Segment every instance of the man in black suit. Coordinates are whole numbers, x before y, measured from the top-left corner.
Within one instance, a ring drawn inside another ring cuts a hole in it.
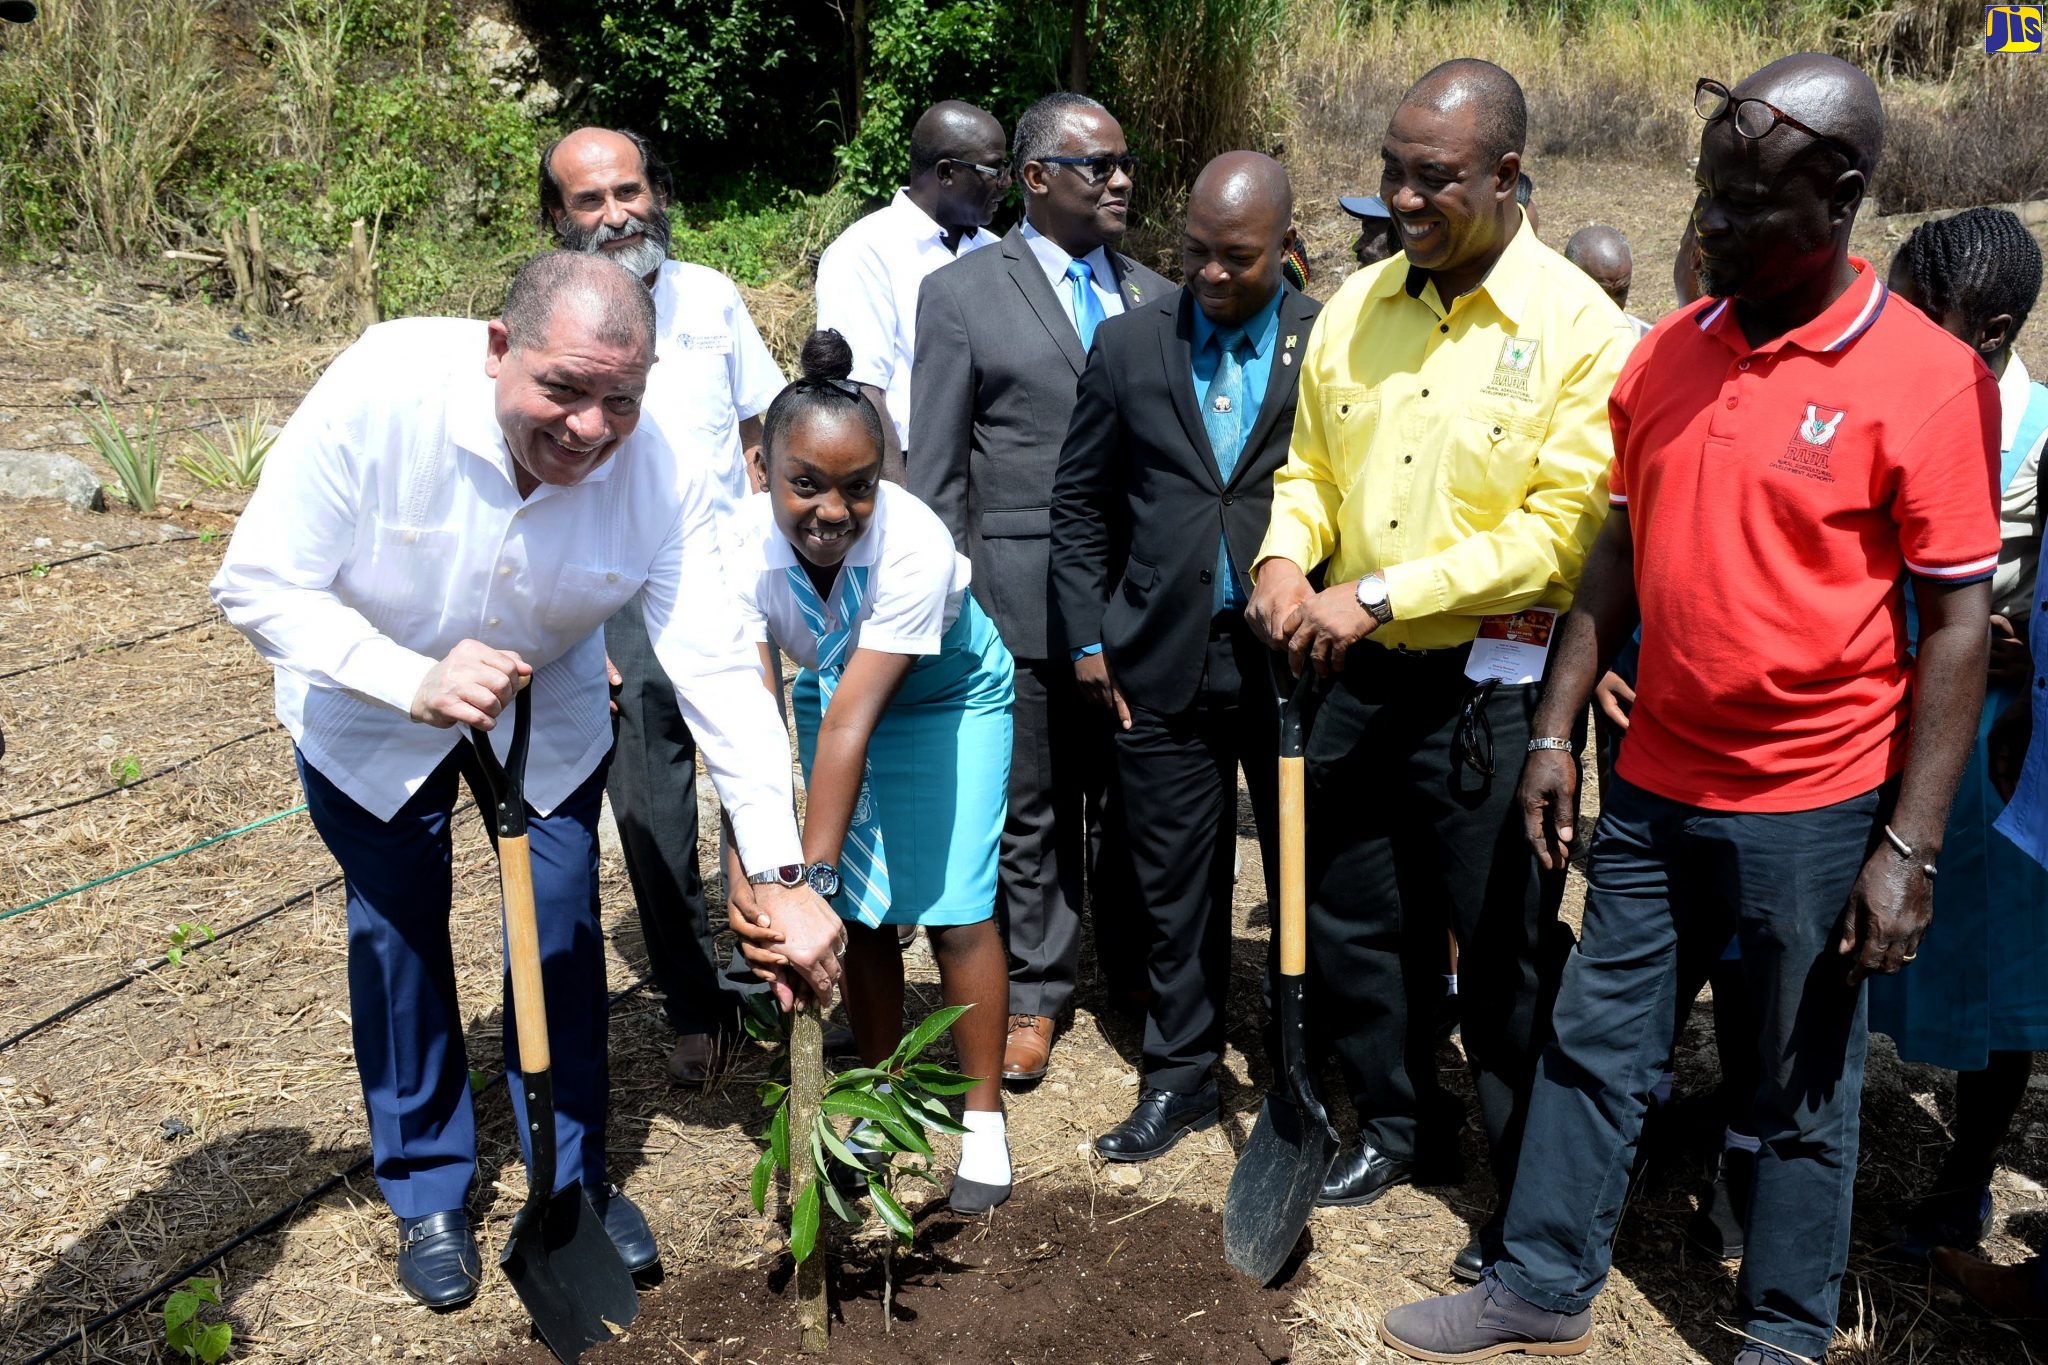
[[[1096,325],[1171,292],[1163,278],[1110,248],[1124,233],[1134,165],[1118,122],[1097,102],[1064,91],[1039,100],[1017,122],[1012,159],[1025,199],[1025,221],[998,244],[943,266],[926,279],[920,291],[913,370],[908,486],[940,515],[973,565],[973,590],[1016,659],[1015,738],[1001,856],[1000,905],[1011,968],[1010,1029],[1003,1066],[1005,1081],[1028,1084],[1044,1076],[1057,1020],[1069,1006],[1078,964],[1084,861],[1096,917],[1099,956],[1113,969],[1123,955],[1113,944],[1115,918],[1132,916],[1135,894],[1114,795],[1106,725],[1078,698],[1066,643],[1048,619],[1050,507],[1054,474]]]
[[[1295,238],[1289,182],[1279,163],[1255,152],[1231,152],[1209,163],[1191,190],[1181,252],[1186,287],[1103,326],[1082,383],[1055,484],[1052,529],[1055,606],[1081,693],[1117,721],[1116,754],[1141,901],[1146,911],[1149,988],[1143,1089],[1131,1116],[1095,1143],[1108,1160],[1146,1161],[1218,1118],[1218,1089],[1210,1070],[1220,1056],[1229,977],[1238,769],[1244,767],[1264,855],[1269,901],[1276,899],[1276,704],[1269,652],[1244,624],[1244,576],[1268,524],[1274,474],[1286,461],[1295,410],[1297,359],[1320,305],[1284,284],[1281,267]]]

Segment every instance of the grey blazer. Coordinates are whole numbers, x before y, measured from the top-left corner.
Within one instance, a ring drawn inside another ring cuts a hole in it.
[[[1073,324],[1019,229],[997,243],[944,266],[923,280],[918,305],[907,472],[909,487],[939,515],[973,565],[973,592],[1015,656],[1029,659],[1063,658],[1069,646],[1050,625],[1050,511],[1055,477],[1086,359]],[[1127,311],[1169,294],[1174,286],[1136,261],[1109,253]]]

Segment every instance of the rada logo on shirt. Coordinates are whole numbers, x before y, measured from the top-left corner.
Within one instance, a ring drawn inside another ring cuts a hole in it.
[[[1986,7],[1985,51],[1991,54],[2039,52],[2043,45],[2043,12],[2040,7],[2028,5],[1994,5]]]
[[[1847,416],[1846,410],[1819,402],[1808,402],[1784,453],[1774,462],[1772,467],[1823,482],[1832,482],[1831,453],[1835,439]]]
[[[1504,340],[1491,381],[1482,391],[1490,395],[1520,397],[1529,397],[1529,376],[1540,344],[1537,338],[1508,337]]]

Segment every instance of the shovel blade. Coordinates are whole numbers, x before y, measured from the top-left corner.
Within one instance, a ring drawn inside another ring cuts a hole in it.
[[[627,1267],[596,1214],[580,1184],[569,1185],[549,1198],[530,1198],[515,1218],[501,1256],[501,1266],[551,1352],[562,1362],[574,1362],[583,1350],[606,1340],[635,1320],[639,1306],[637,1290]]]
[[[1281,1271],[1307,1223],[1324,1180],[1338,1150],[1338,1138],[1312,1085],[1307,1062],[1305,1006],[1301,976],[1281,977],[1277,989],[1279,1072],[1233,1173],[1223,1213],[1227,1263],[1261,1283],[1270,1283]]]

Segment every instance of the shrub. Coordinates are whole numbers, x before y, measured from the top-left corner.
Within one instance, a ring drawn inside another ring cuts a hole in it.
[[[159,414],[154,403],[147,408],[146,424],[131,436],[121,425],[103,395],[96,395],[99,406],[98,414],[75,408],[85,422],[89,441],[116,476],[119,494],[136,512],[154,512],[158,503],[163,471],[163,447],[159,427]]]
[[[201,430],[192,433],[196,453],[179,457],[177,465],[209,489],[253,489],[259,481],[263,463],[276,439],[276,433],[267,430],[267,411],[259,403],[239,421],[231,422],[215,408],[215,414],[220,435],[218,439]]]

